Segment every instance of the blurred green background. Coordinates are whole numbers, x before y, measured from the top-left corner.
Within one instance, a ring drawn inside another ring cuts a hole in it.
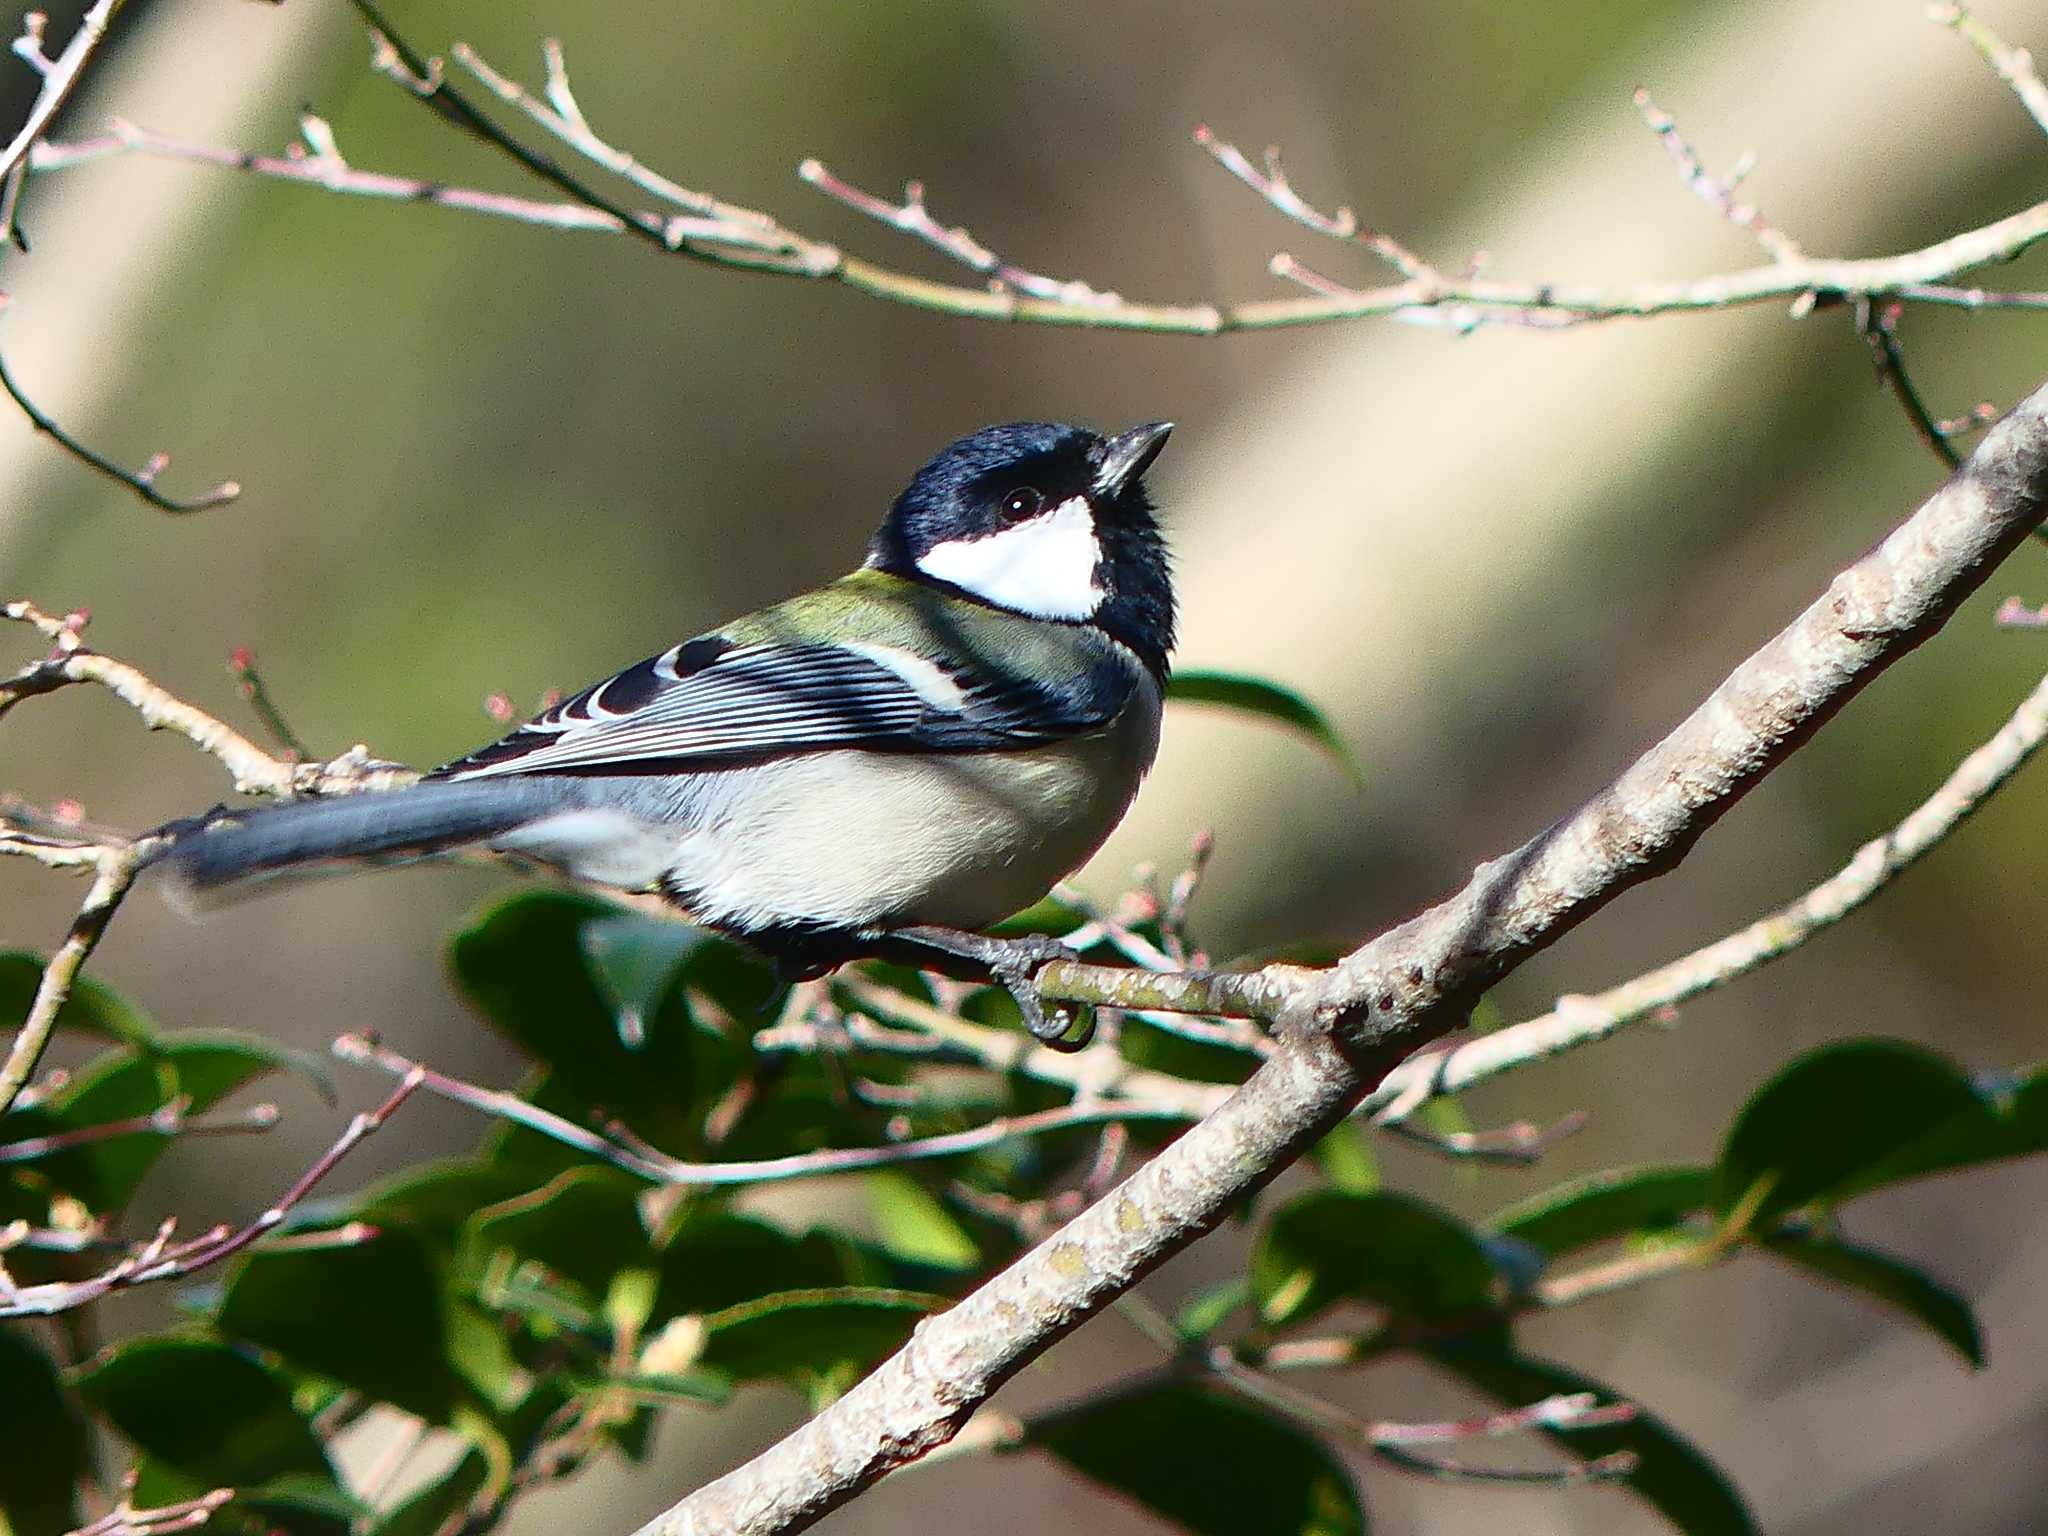
[[[243,644],[313,746],[440,762],[494,734],[486,694],[528,704],[847,567],[907,472],[957,434],[1016,416],[1181,424],[1153,479],[1180,562],[1185,664],[1260,670],[1322,701],[1367,767],[1363,792],[1311,751],[1233,720],[1180,711],[1139,809],[1085,881],[1109,893],[1144,859],[1173,867],[1199,827],[1220,838],[1200,929],[1221,954],[1285,937],[1354,938],[1418,907],[1597,787],[1938,481],[1840,310],[1792,323],[1781,308],[1464,339],[1388,322],[1210,341],[999,327],[902,310],[824,286],[714,272],[619,238],[560,234],[131,158],[36,179],[24,208],[34,253],[5,261],[7,359],[40,404],[126,463],[168,447],[173,491],[239,477],[241,502],[188,520],[154,514],[0,414],[0,593],[95,610],[93,642],[242,723],[224,657]],[[935,208],[1020,263],[1148,299],[1254,297],[1276,247],[1361,284],[1381,274],[1268,211],[1187,142],[1197,120],[1248,147],[1282,143],[1297,183],[1454,269],[1482,247],[1501,276],[1623,280],[1708,273],[1762,258],[1682,187],[1626,95],[1646,83],[1718,171],[1755,147],[1751,195],[1808,250],[1853,256],[1911,248],[2027,204],[2048,186],[2048,146],[1983,63],[1910,0],[1211,5],[850,3],[719,7],[520,0],[395,8],[421,47],[462,39],[537,83],[539,38],[558,35],[597,128],[663,171],[865,253],[950,277],[942,261],[818,198],[790,175],[805,154],[879,192],[921,176]],[[1772,1531],[2028,1528],[2042,1499],[2048,1237],[2041,1169],[2030,1164],[1873,1200],[1853,1234],[1920,1260],[1979,1302],[1993,1364],[1971,1377],[1931,1337],[1755,1263],[1674,1281],[1534,1325],[1532,1345],[1635,1393],[1723,1461]],[[1532,1174],[1463,1171],[1389,1148],[1392,1181],[1479,1212],[1583,1168],[1704,1157],[1746,1091],[1798,1050],[1852,1032],[1911,1037],[1988,1068],[2038,1059],[2047,777],[2024,777],[1862,918],[1682,1019],[1473,1094],[1476,1122],[1590,1109],[1592,1126]],[[1510,1017],[1632,974],[1794,895],[1915,804],[2032,686],[2048,642],[1990,626],[2000,595],[2048,596],[2048,570],[2031,547],[1935,642],[1891,673],[1665,879],[1520,972],[1498,999]],[[123,913],[95,966],[176,1026],[235,1024],[313,1046],[363,1026],[448,1069],[509,1083],[518,1064],[454,1005],[440,976],[441,935],[499,880],[437,869],[302,889],[194,927],[147,895]],[[310,102],[357,166],[527,192],[510,170],[366,70],[363,33],[340,4],[152,0],[65,119],[73,137],[116,115],[199,141],[276,151]],[[84,688],[22,708],[0,733],[0,785],[138,827],[221,798],[215,766]],[[834,1532],[1154,1528],[1038,1462],[960,1461],[901,1477],[832,1520]],[[796,1400],[764,1394],[723,1415],[670,1425],[652,1467],[542,1492],[512,1529],[623,1529],[794,1421]],[[179,1148],[137,1203],[137,1216],[240,1217],[337,1130],[339,1115],[291,1087],[276,1135]],[[1371,1472],[1367,1497],[1384,1531],[1636,1531],[1653,1521],[1617,1491],[1461,1491]],[[2042,319],[1911,312],[1902,332],[1919,384],[1943,413],[2031,389],[2048,354]],[[1047,1402],[1150,1362],[1149,1347],[1109,1316],[1009,1388],[1018,1403]],[[79,893],[46,871],[0,866],[0,945],[54,943]],[[469,1143],[476,1125],[420,1104],[349,1165],[350,1178]],[[1332,1389],[1374,1417],[1430,1417],[1462,1400],[1398,1368]],[[1979,14],[2013,40],[2048,50],[2048,5],[1988,0]],[[1168,1298],[1226,1260],[1198,1250],[1153,1283]],[[2048,286],[2038,257],[1993,280]],[[345,1108],[383,1086],[345,1078]]]

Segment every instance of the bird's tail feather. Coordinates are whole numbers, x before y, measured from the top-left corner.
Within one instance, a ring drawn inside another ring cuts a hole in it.
[[[364,793],[221,814],[177,827],[175,840],[152,860],[174,892],[192,905],[208,906],[277,878],[360,861],[389,862],[432,855],[483,842],[565,804],[565,783],[504,777],[484,782],[426,783],[394,791]]]

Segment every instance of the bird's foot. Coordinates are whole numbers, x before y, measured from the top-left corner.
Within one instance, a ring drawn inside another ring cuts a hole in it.
[[[1016,1004],[1027,1030],[1038,1040],[1054,1050],[1079,1051],[1093,1038],[1093,1012],[1082,1013],[1086,1028],[1075,1034],[1075,1011],[1056,1003],[1049,1012],[1033,984],[1037,972],[1048,963],[1078,960],[1076,953],[1050,936],[1033,934],[1004,938],[937,926],[915,926],[891,931],[884,937],[889,949],[914,964],[919,963],[915,953],[903,954],[903,948],[958,961],[965,961],[1004,987]]]

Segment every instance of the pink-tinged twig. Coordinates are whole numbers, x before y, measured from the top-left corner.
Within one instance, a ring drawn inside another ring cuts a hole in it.
[[[1666,150],[1686,185],[1727,221],[1747,231],[1779,263],[1800,260],[1804,254],[1798,244],[1769,222],[1755,204],[1738,200],[1736,191],[1755,165],[1754,154],[1746,152],[1725,177],[1712,177],[1688,141],[1678,131],[1673,117],[1656,105],[1646,89],[1639,87],[1632,93],[1633,103]]]
[[[1056,278],[1018,266],[989,249],[962,226],[943,226],[928,213],[923,182],[913,180],[905,183],[903,203],[896,204],[870,194],[833,174],[817,158],[807,158],[798,165],[798,178],[845,206],[920,240],[954,260],[986,276],[993,287],[1056,303],[1104,309],[1117,309],[1125,303],[1119,294],[1099,290],[1080,280]]]
[[[1451,1132],[1435,1131],[1405,1118],[1382,1121],[1381,1128],[1448,1157],[1513,1166],[1528,1166],[1539,1160],[1558,1143],[1584,1129],[1591,1117],[1584,1111],[1571,1111],[1545,1127],[1526,1120],[1487,1130]]]
[[[1371,1436],[1378,1446],[1436,1444],[1505,1437],[1533,1430],[1565,1431],[1611,1427],[1634,1421],[1638,1412],[1633,1404],[1622,1402],[1601,1406],[1592,1392],[1556,1395],[1525,1406],[1459,1420],[1413,1423],[1377,1421],[1371,1425]]]
[[[123,1496],[116,1507],[88,1524],[73,1530],[67,1536],[162,1536],[203,1526],[236,1495],[233,1488],[219,1488],[195,1498],[164,1505],[138,1509],[132,1501],[136,1477],[132,1471],[125,1482]]]
[[[2028,50],[2007,45],[1959,4],[1936,4],[1930,8],[1931,19],[1954,30],[1976,50],[2011,89],[2043,132],[2048,134],[2048,90]]]
[[[234,480],[225,481],[211,489],[189,498],[171,497],[157,488],[157,478],[170,462],[168,454],[154,453],[140,470],[128,470],[70,434],[26,395],[0,357],[0,385],[37,431],[47,435],[69,454],[104,475],[127,486],[150,505],[168,513],[185,514],[204,510],[230,502],[240,495],[240,485]]]
[[[254,653],[247,647],[237,646],[229,654],[229,669],[243,697],[247,700],[287,762],[295,763],[313,760],[314,756],[291,726],[267,688],[257,668]]]
[[[186,1276],[233,1256],[280,1226],[292,1210],[348,1153],[374,1132],[421,1086],[420,1073],[408,1073],[380,1106],[355,1115],[338,1138],[269,1208],[239,1230],[220,1225],[193,1239],[174,1243],[176,1218],[166,1219],[149,1241],[101,1273],[88,1279],[16,1287],[0,1271],[0,1317],[45,1316],[70,1310],[115,1291]],[[353,1223],[330,1233],[316,1234],[321,1242],[338,1243],[367,1240],[375,1230]]]
[[[503,1091],[485,1088],[426,1067],[357,1034],[337,1038],[333,1052],[343,1060],[405,1075],[430,1092],[490,1116],[516,1123],[658,1184],[691,1187],[747,1185],[845,1173],[984,1150],[1011,1139],[1121,1120],[1186,1119],[1184,1107],[1133,1099],[1096,1099],[1020,1116],[1000,1118],[969,1130],[866,1147],[829,1149],[777,1158],[698,1163],[672,1158],[615,1120],[594,1131]]]
[[[1352,210],[1343,206],[1327,215],[1301,198],[1285,175],[1277,146],[1265,149],[1263,171],[1233,144],[1219,137],[1205,124],[1197,124],[1192,137],[1219,165],[1286,217],[1330,238],[1361,244],[1411,283],[1433,290],[1445,286],[1443,274],[1405,245],[1382,232],[1360,225]]]
[[[72,1148],[130,1136],[147,1135],[168,1138],[177,1136],[250,1134],[268,1131],[280,1120],[276,1105],[265,1103],[238,1110],[196,1116],[190,1115],[190,1096],[178,1095],[150,1114],[82,1126],[69,1130],[0,1143],[0,1164],[23,1163],[38,1160]]]

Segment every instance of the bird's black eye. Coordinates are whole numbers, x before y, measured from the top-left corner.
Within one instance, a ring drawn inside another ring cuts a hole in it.
[[[1017,487],[1007,493],[1001,504],[1002,515],[1009,521],[1021,521],[1033,516],[1041,510],[1044,500],[1042,494],[1033,487]]]

